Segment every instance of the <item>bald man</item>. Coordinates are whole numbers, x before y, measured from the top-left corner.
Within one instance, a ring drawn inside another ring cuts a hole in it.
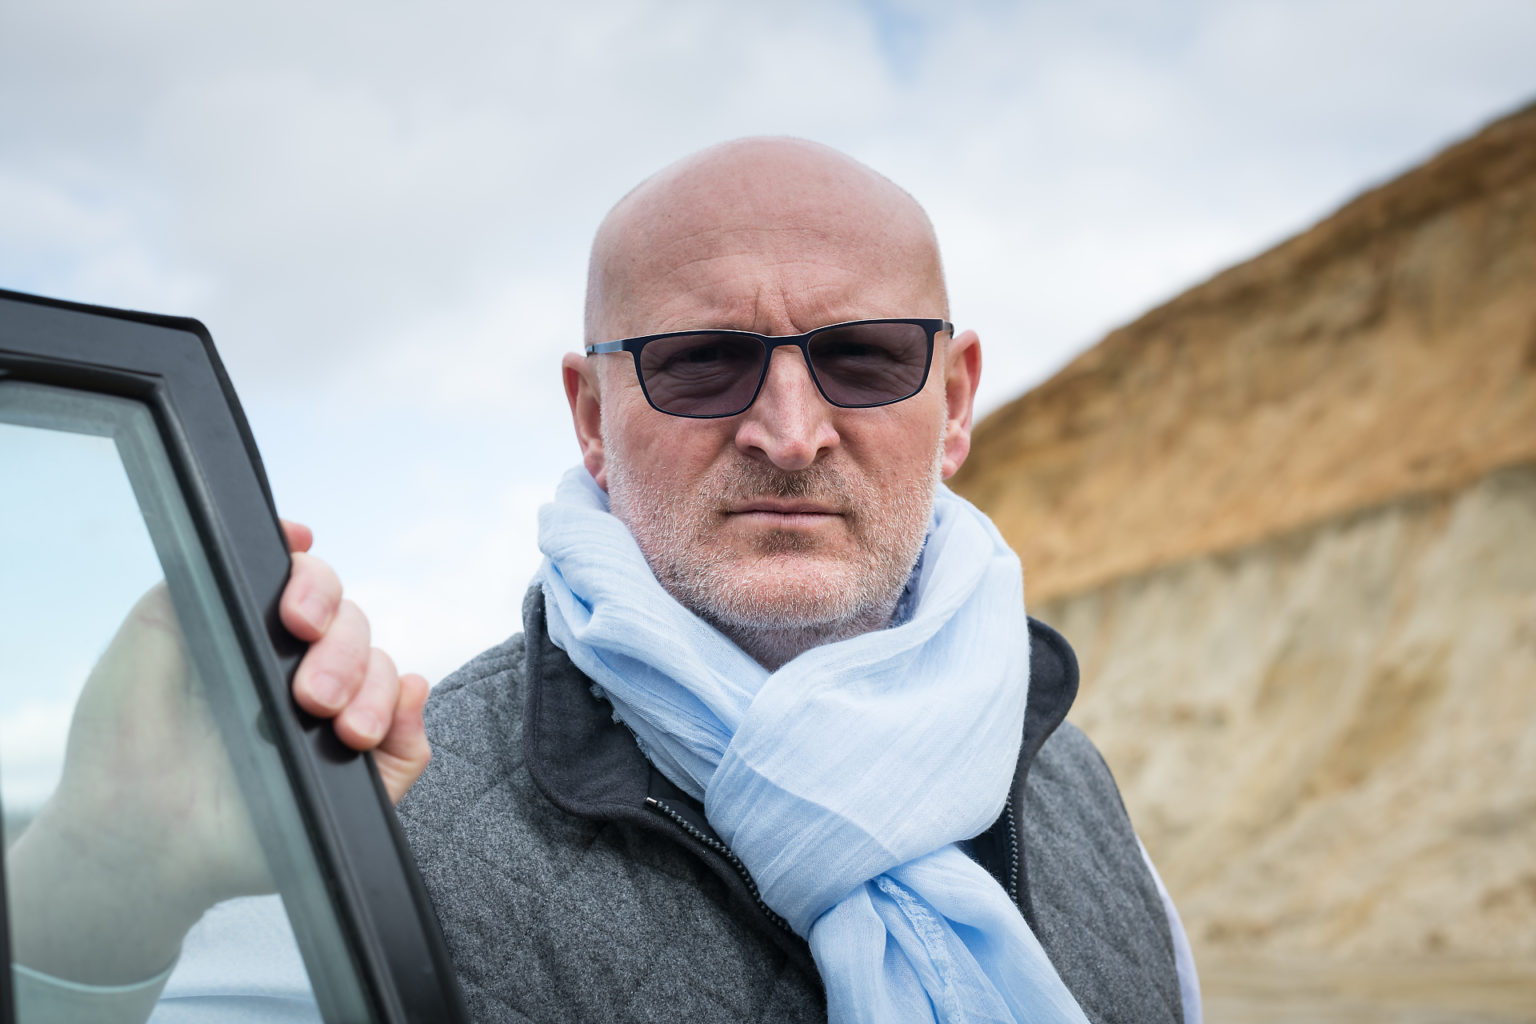
[[[368,649],[366,621],[294,529],[295,572],[280,605],[289,630],[314,643],[295,677],[295,697],[358,749],[375,749],[441,924],[467,1002],[476,1021],[861,1021],[1198,1022],[1199,996],[1184,934],[1096,750],[1064,717],[1077,690],[1075,658],[1060,636],[1025,616],[1020,565],[987,518],[941,485],[967,457],[981,356],[977,334],[953,330],[934,230],[913,198],[870,169],[824,146],[792,139],[748,139],[713,147],[661,171],[623,198],[600,226],[591,256],[584,353],[566,356],[562,372],[581,458],[539,517],[544,563],[524,602],[522,631],[440,683],[420,712],[424,683]],[[203,1014],[209,990],[177,980],[232,962],[255,981],[248,999],[220,987],[222,1020],[314,1011],[297,956],[276,967],[194,931],[166,997]],[[151,1001],[197,905],[104,962],[57,963],[41,934],[28,939],[43,972]],[[242,937],[282,909],[272,899],[224,930]],[[221,896],[261,886],[239,862],[225,867]],[[150,835],[167,819],[135,807],[129,822]],[[50,848],[34,843],[35,877],[47,875]]]
[[[1198,997],[1183,935],[1096,751],[1064,718],[1076,688],[1075,660],[1061,637],[1024,616],[1019,564],[985,517],[941,486],[967,456],[981,356],[977,334],[952,330],[935,233],[916,201],[886,179],[838,152],[798,139],[749,139],[716,146],[661,171],[623,198],[599,228],[591,257],[584,352],[563,360],[564,382],[582,458],[540,517],[544,565],[524,604],[524,632],[476,659],[435,689],[425,717],[436,758],[399,807],[475,1019],[491,1021],[1198,1020]]]

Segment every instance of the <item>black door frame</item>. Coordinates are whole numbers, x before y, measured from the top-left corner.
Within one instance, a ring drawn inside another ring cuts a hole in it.
[[[468,1018],[432,907],[372,760],[338,741],[330,724],[305,713],[291,700],[290,685],[306,646],[287,632],[278,618],[278,601],[289,572],[289,555],[254,438],[207,329],[197,320],[117,310],[55,300],[0,289],[0,378],[128,397],[144,404],[152,414],[257,687],[342,928],[350,941],[365,989],[381,1022],[408,1024],[422,1021],[467,1022]],[[15,1021],[9,966],[0,975],[0,1022]],[[0,927],[0,956],[9,965],[9,935]],[[0,922],[8,921],[0,874]]]

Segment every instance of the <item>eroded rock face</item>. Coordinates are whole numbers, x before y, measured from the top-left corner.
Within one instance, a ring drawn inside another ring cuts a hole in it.
[[[1190,291],[1109,337],[1055,378],[983,422],[958,489],[992,514],[1023,558],[1032,610],[1065,632],[1082,657],[1085,687],[1073,717],[1099,742],[1122,784],[1132,815],[1182,908],[1198,950],[1363,957],[1436,954],[1509,958],[1536,956],[1536,422],[1536,107],[1504,120],[1348,206],[1309,232]]]
[[[1397,180],[1362,196],[1310,231],[1185,293],[1108,337],[1047,382],[989,416],[975,431],[972,455],[951,485],[991,514],[1027,565],[1029,590],[1037,598],[1076,592],[1133,573],[1247,543],[1399,497],[1463,487],[1495,468],[1536,459],[1536,107],[1491,126]]]

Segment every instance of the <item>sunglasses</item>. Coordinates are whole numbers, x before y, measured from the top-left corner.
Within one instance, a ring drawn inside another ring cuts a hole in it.
[[[776,337],[735,330],[699,330],[667,333],[585,346],[586,355],[628,351],[634,358],[637,375],[650,406],[665,414],[695,418],[717,418],[737,415],[749,409],[761,390],[774,349],[787,345],[800,348],[815,386],[830,404],[844,408],[874,408],[908,399],[923,389],[931,362],[936,333],[953,330],[953,324],[941,319],[910,318],[861,320],[825,326],[800,335]]]

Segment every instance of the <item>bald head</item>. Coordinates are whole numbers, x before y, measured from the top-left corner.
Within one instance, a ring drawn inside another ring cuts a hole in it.
[[[586,336],[589,343],[661,331],[707,327],[731,327],[771,334],[797,333],[829,322],[878,316],[947,316],[947,303],[936,238],[926,214],[908,193],[861,163],[824,145],[792,138],[748,138],[716,145],[662,169],[622,199],[600,225],[592,249],[586,305]]]

